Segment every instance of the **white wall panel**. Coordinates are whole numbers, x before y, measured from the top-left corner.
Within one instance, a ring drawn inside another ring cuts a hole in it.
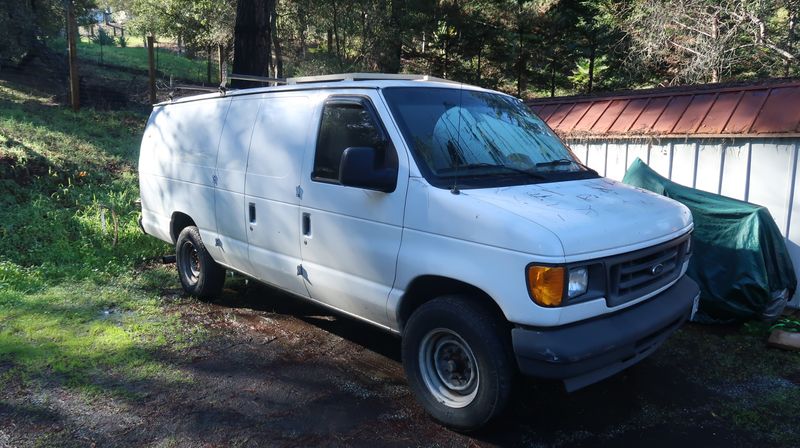
[[[729,197],[741,200],[745,200],[745,196],[748,172],[749,143],[744,141],[737,141],[724,144],[724,160],[720,194]]]
[[[583,161],[591,168],[595,170],[602,175],[606,177],[606,146],[610,146],[610,144],[602,143],[593,143],[588,145],[588,150],[587,159]]]
[[[623,178],[628,166],[627,163],[627,152],[628,146],[626,142],[609,143],[608,151],[607,155],[606,176],[607,177],[617,180],[621,180]]]
[[[570,148],[577,157],[584,163],[587,157],[587,143],[576,143],[574,144],[569,144]]]
[[[694,181],[695,165],[697,146],[695,143],[676,142],[672,144],[674,153],[673,159],[672,180],[683,185],[689,186],[693,186]]]
[[[786,139],[679,139],[648,143],[617,141],[597,141],[584,146],[580,153],[576,152],[588,165],[607,177],[617,180],[622,179],[628,167],[638,156],[661,175],[681,184],[767,207],[784,236],[799,279],[800,277],[800,183],[800,174],[797,169],[800,162],[800,138]],[[796,307],[800,306],[800,294],[796,294],[791,304]]]
[[[792,201],[789,205],[789,223],[788,238],[796,243],[795,246],[800,251],[800,170],[798,170],[798,163],[800,163],[800,142],[794,141],[792,150],[794,154],[794,165],[793,169],[794,175],[794,183],[793,188]],[[795,260],[796,268],[800,268],[800,258],[792,258]]]
[[[649,157],[648,144],[644,143],[630,143],[628,146],[628,151],[627,162],[625,168],[625,172],[629,168],[632,163],[638,158],[644,162],[649,164]]]
[[[719,193],[720,177],[722,150],[719,144],[700,143],[699,147],[699,151],[697,159],[697,174],[695,184],[695,188],[712,193]]]
[[[788,202],[790,194],[791,179],[793,166],[793,146],[787,143],[779,144],[759,142],[753,142],[752,147],[753,154],[751,164],[749,202],[767,207],[770,213],[780,229],[785,232],[788,213]]]
[[[652,144],[649,149],[649,161],[648,165],[661,175],[669,179],[670,174],[671,144],[666,142],[656,144]]]

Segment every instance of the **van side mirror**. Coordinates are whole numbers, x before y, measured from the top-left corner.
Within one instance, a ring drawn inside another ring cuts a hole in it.
[[[349,147],[344,150],[341,157],[339,173],[339,183],[342,185],[362,188],[385,192],[390,192],[395,191],[398,173],[396,168],[386,168],[376,167],[376,149],[371,147]]]

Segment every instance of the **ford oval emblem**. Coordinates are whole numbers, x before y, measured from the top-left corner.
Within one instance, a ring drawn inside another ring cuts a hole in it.
[[[662,273],[664,269],[664,265],[660,263],[659,264],[653,265],[650,269],[650,271],[651,275],[656,276]]]

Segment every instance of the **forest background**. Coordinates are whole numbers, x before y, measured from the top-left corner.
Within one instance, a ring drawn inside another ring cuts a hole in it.
[[[216,53],[221,48],[229,62],[234,63],[235,35],[257,35],[257,56],[262,58],[263,75],[279,77],[362,71],[424,73],[504,91],[523,97],[546,96],[683,84],[750,80],[771,77],[798,76],[798,50],[796,26],[800,0],[533,0],[326,0],[74,0],[79,24],[89,25],[99,10],[112,12],[114,18],[125,23],[129,36],[151,35],[174,42],[178,51],[194,58]],[[48,51],[48,42],[64,36],[64,0],[3,1],[0,10],[0,69]],[[237,7],[246,20],[237,22]]]

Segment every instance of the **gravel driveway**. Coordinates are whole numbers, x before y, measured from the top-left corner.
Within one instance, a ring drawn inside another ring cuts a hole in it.
[[[774,429],[786,438],[735,424],[737,413],[730,413],[730,403],[747,403],[766,391],[782,390],[797,395],[799,376],[787,378],[773,376],[755,377],[745,383],[727,381],[725,374],[697,378],[698,360],[720,338],[728,338],[703,327],[687,326],[652,357],[624,373],[573,394],[566,394],[558,383],[522,380],[510,410],[497,424],[477,434],[464,435],[445,429],[428,418],[409,392],[399,360],[399,339],[364,324],[343,318],[269,288],[238,283],[214,304],[182,297],[174,289],[162,292],[166,311],[178,313],[185,322],[210,334],[187,350],[157,354],[162,363],[181,372],[175,382],[134,381],[112,376],[97,379],[98,386],[124,387],[129,396],[101,394],[91,399],[61,386],[46,384],[32,390],[19,384],[7,384],[0,405],[0,447],[36,444],[63,446],[391,446],[718,446],[789,445],[798,432],[790,415]]]

